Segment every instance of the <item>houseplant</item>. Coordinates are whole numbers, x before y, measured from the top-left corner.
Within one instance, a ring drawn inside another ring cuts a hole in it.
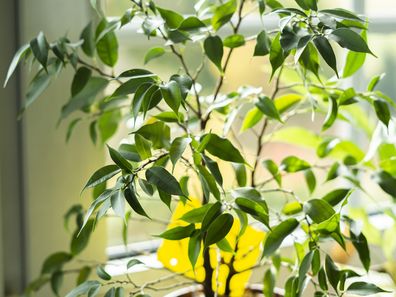
[[[367,177],[393,199],[396,195],[394,145],[385,139],[394,129],[391,115],[395,106],[390,98],[375,89],[381,77],[374,77],[365,91],[342,87],[346,79],[354,74],[363,64],[367,53],[373,55],[366,42],[367,23],[365,19],[343,9],[319,9],[316,0],[298,0],[292,8],[282,6],[283,1],[265,0],[196,1],[196,15],[185,16],[150,2],[132,1],[130,9],[120,18],[110,20],[105,17],[99,1],[90,0],[96,14],[95,19],[82,30],[80,41],[72,42],[65,36],[49,43],[43,32],[18,51],[10,67],[7,80],[21,60],[40,65],[26,96],[25,109],[36,100],[54,78],[67,66],[75,69],[71,98],[62,108],[61,119],[73,117],[69,125],[68,137],[81,119],[90,121],[90,136],[94,142],[107,140],[126,119],[134,124],[129,140],[118,148],[107,147],[113,163],[97,170],[88,181],[84,189],[93,188],[94,199],[88,210],[76,205],[65,216],[76,220],[70,251],[54,253],[45,260],[41,276],[26,290],[29,294],[48,282],[58,296],[64,273],[78,273],[78,285],[66,296],[97,295],[101,290],[108,296],[136,295],[147,296],[156,286],[135,284],[131,277],[123,283],[114,282],[101,264],[70,270],[66,267],[86,246],[95,226],[111,210],[128,224],[129,216],[156,217],[141,206],[139,194],[159,199],[174,212],[175,206],[189,205],[199,197],[199,204],[178,218],[180,226],[170,228],[158,236],[168,240],[187,241],[186,254],[194,271],[201,260],[204,272],[202,282],[205,296],[232,295],[231,281],[241,272],[235,266],[237,253],[248,225],[252,222],[265,232],[261,255],[248,271],[258,266],[268,267],[264,274],[264,295],[272,296],[275,282],[285,289],[285,296],[302,295],[307,286],[313,287],[317,296],[340,296],[346,293],[366,295],[385,291],[376,285],[359,280],[358,272],[336,265],[330,253],[321,248],[328,241],[333,241],[345,250],[349,244],[355,248],[366,271],[370,269],[370,251],[367,240],[358,223],[346,211],[352,192],[364,193],[368,184],[359,181]],[[160,77],[148,70],[125,66],[125,71],[115,74],[110,70],[117,62],[118,44],[115,32],[132,22],[139,23],[143,34],[152,39],[163,40],[164,46],[151,48],[145,58],[146,62],[159,58],[167,52],[176,56],[180,63],[169,78]],[[232,53],[250,43],[254,44],[253,58],[260,56],[269,57],[268,75],[263,74],[263,84],[271,86],[271,90],[242,85],[231,92],[223,92]],[[316,158],[309,162],[294,154],[275,162],[270,155],[262,155],[267,144],[279,141],[313,146]],[[332,127],[340,122],[366,135],[371,142],[369,149],[363,151],[352,141],[339,136]],[[265,27],[253,34],[241,34],[245,19],[252,15],[259,21],[268,17],[279,18],[279,26],[270,30]],[[309,189],[301,196],[281,182],[288,176],[302,173]],[[193,70],[183,54],[191,44],[198,45],[202,53],[197,69]],[[218,77],[214,90],[200,83],[203,66],[212,67]],[[295,254],[288,257],[279,254],[282,241],[296,234]],[[308,114],[314,118],[308,126],[291,127],[287,124],[295,117]],[[213,254],[228,268],[222,290],[217,292],[220,269],[213,259]],[[339,70],[339,60],[333,50],[337,45],[346,49],[347,55],[343,68]],[[238,126],[242,133],[251,133],[257,139],[243,145],[235,131]],[[331,183],[332,189],[318,197],[317,181]],[[200,196],[189,195],[192,184],[201,186]],[[287,278],[277,280],[281,266],[290,270]],[[375,133],[366,120],[373,117],[379,121]],[[229,232],[236,225],[240,226],[234,241],[229,240]],[[92,267],[102,281],[88,280]],[[348,181],[347,186],[335,186],[338,180]],[[284,199],[272,199],[274,193],[281,193]],[[248,154],[243,151],[253,147],[255,152]],[[114,91],[107,93],[106,88],[114,85]],[[129,267],[140,262],[132,258]],[[386,215],[391,216],[390,209],[382,209]],[[125,204],[133,210],[125,212]],[[232,169],[236,174],[226,174]]]

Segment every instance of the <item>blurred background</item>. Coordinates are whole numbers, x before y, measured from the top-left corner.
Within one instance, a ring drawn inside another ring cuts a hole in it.
[[[80,197],[79,193],[91,173],[106,162],[106,154],[103,147],[93,145],[88,136],[88,125],[80,125],[67,144],[65,140],[67,125],[57,126],[60,108],[69,97],[69,87],[73,73],[70,71],[53,82],[43,97],[30,107],[20,122],[16,120],[29,79],[26,68],[15,76],[5,90],[0,88],[0,127],[1,131],[0,154],[0,296],[18,296],[27,282],[39,274],[42,261],[51,253],[68,249],[70,235],[63,227],[63,215],[75,203],[89,203],[90,197]],[[81,29],[89,20],[91,12],[88,1],[74,0],[1,0],[0,5],[1,23],[0,80],[4,78],[13,55],[19,46],[35,37],[39,31],[44,31],[50,40],[66,34],[77,41]],[[365,67],[346,83],[363,90],[372,76],[387,73],[379,86],[380,90],[392,97],[396,97],[396,5],[394,0],[321,0],[321,8],[339,6],[369,17],[369,45],[379,58],[367,57]],[[86,259],[102,261],[131,256],[135,253],[150,252],[159,244],[151,241],[151,234],[156,234],[166,227],[161,224],[136,221],[129,228],[128,247],[123,246],[121,220],[110,218],[104,224],[100,224],[89,248],[81,257]],[[246,83],[268,90],[268,78],[269,67],[267,58],[251,59],[254,44],[249,44],[237,51],[231,63],[224,91],[234,90],[236,86]],[[119,33],[120,57],[116,71],[143,67],[143,58],[148,48],[157,45],[155,41],[148,41],[137,33],[137,27],[128,26]],[[312,158],[312,150],[280,143],[266,148],[265,152],[277,161],[290,154],[295,154],[307,159]],[[149,64],[148,68],[164,77],[175,71],[177,62],[170,54],[159,63]],[[109,17],[121,15],[131,4],[126,0],[105,0],[105,10]],[[186,14],[192,12],[192,0],[161,0],[159,6],[177,9]],[[214,86],[216,70],[206,67],[199,82],[206,87]],[[160,202],[146,201],[148,211],[155,209],[157,217],[166,217],[169,212]],[[263,24],[254,20],[246,23],[243,33],[257,32]],[[126,134],[126,129],[119,129],[110,142],[116,146]],[[198,63],[194,57],[199,51],[193,47],[186,52],[188,62],[194,65]],[[287,181],[290,186],[297,189],[301,183],[298,177]],[[252,143],[251,150],[255,147],[249,134],[240,135],[245,143]],[[353,134],[352,130],[346,130],[339,126],[335,133]],[[309,123],[309,119],[302,117],[295,120],[294,124]],[[357,196],[354,201],[357,209],[360,203],[368,203]],[[376,232],[378,246],[384,243]],[[379,249],[378,259],[383,259],[383,250]],[[48,291],[39,296],[53,296]],[[148,278],[142,273],[141,279]],[[375,195],[377,189],[372,189]]]

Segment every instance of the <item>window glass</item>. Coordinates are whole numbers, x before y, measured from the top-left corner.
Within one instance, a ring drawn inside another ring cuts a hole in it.
[[[371,0],[365,0],[365,5],[366,15],[371,18],[388,18],[395,17],[396,15],[396,2],[393,0],[379,0],[375,1]]]

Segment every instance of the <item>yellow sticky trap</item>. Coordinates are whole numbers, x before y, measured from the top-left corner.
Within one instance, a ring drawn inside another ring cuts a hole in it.
[[[248,282],[252,272],[249,268],[253,267],[257,262],[260,256],[262,243],[265,236],[264,232],[255,228],[248,226],[244,234],[239,238],[238,245],[238,249],[235,255],[234,264],[235,271],[244,271],[233,276],[230,285],[231,292],[230,296],[242,296],[247,282]],[[163,240],[163,241],[157,252],[158,259],[168,270],[178,273],[184,273],[186,277],[196,280],[198,282],[203,282],[205,275],[205,271],[203,267],[203,262],[202,249],[196,265],[194,272],[188,257],[188,246],[189,238],[177,241]],[[228,265],[234,253],[220,251],[215,244],[210,247],[210,255],[211,265],[215,270],[212,281],[213,289],[221,295],[224,294],[226,281],[229,271]],[[179,220],[181,216],[194,208],[200,207],[201,203],[197,199],[193,199],[185,204],[179,203],[174,212],[168,227],[170,229],[179,226],[184,226],[188,225],[186,222]],[[231,247],[235,248],[236,240],[240,230],[240,221],[236,218],[232,227],[226,238]],[[216,270],[218,263],[219,254],[224,263]],[[199,223],[195,226],[199,229]]]

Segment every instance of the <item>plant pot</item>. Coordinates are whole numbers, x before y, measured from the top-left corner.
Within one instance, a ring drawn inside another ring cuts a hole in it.
[[[177,290],[171,293],[164,296],[165,297],[205,297],[203,292],[203,288],[202,285],[195,285],[188,287]],[[263,290],[263,285],[257,284],[252,284],[247,287],[245,293],[243,297],[262,297],[264,296],[262,292]],[[282,297],[284,292],[280,289],[275,289],[274,296],[275,297]]]

